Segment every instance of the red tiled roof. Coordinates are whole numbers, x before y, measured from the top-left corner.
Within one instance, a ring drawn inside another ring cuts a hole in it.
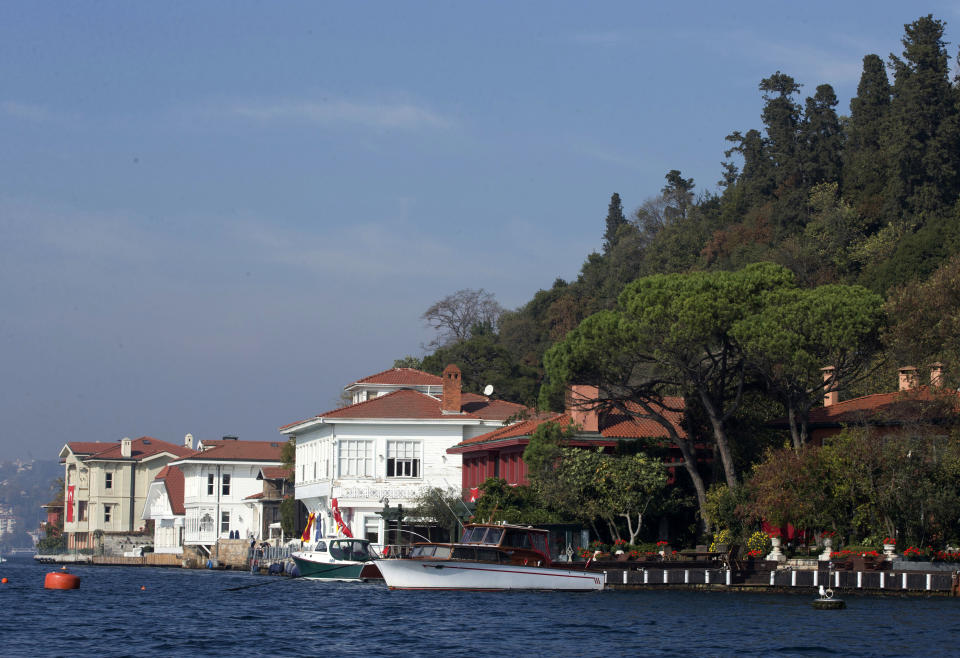
[[[262,492],[257,492],[259,493],[252,494],[244,498],[244,500],[255,500],[264,498],[264,493]]]
[[[528,438],[543,422],[555,422],[565,426],[571,422],[571,416],[561,413],[553,413],[537,418],[519,422],[464,441],[451,448],[448,452],[465,452],[468,448],[490,443],[511,441]],[[621,413],[612,413],[602,418],[599,434],[602,439],[664,438],[669,436],[667,431],[657,422],[649,419],[632,417]],[[664,410],[664,414],[675,428],[679,436],[686,436],[682,426],[682,412]],[[665,398],[665,403],[672,408],[682,408],[684,404],[683,398]],[[582,438],[588,438],[585,434]]]
[[[493,420],[504,420],[524,409],[523,405],[497,400],[492,400],[476,394],[464,393],[462,397],[461,414],[443,414],[440,399],[412,389],[402,389],[397,391],[365,401],[329,411],[317,416],[326,419],[420,419],[427,420],[459,418]],[[306,421],[292,423],[280,428],[281,431]]]
[[[640,418],[617,412],[609,413],[602,421],[603,425],[600,429],[600,433],[606,438],[669,438],[669,433],[659,422],[646,418]],[[661,412],[674,428],[679,436],[684,437],[686,434],[682,424],[683,415],[682,411],[674,411],[670,409],[682,409],[686,406],[683,398],[675,397],[663,397],[665,407],[671,408],[660,408]],[[636,413],[640,413],[639,407]],[[627,406],[633,408],[632,404]]]
[[[139,461],[164,452],[170,453],[178,457],[182,457],[192,452],[189,448],[150,437],[141,437],[131,441],[131,456],[127,458],[121,457],[121,442],[111,443],[101,443],[101,450],[86,458],[90,460],[113,459],[129,459]]]
[[[812,408],[809,415],[809,427],[864,423],[877,425],[896,424],[906,419],[917,419],[919,410],[918,406],[926,405],[937,400],[949,400],[949,397],[960,397],[957,392],[951,391],[939,394],[925,386],[912,391],[880,393],[859,397],[830,405]],[[786,418],[780,418],[770,424],[779,427],[788,427]]]
[[[442,377],[412,368],[393,368],[361,379],[350,385],[365,384],[399,386],[442,386]]]
[[[75,455],[87,455],[96,453],[103,450],[109,446],[106,442],[70,442],[66,444]]]
[[[184,477],[182,472],[178,467],[167,465],[156,475],[155,480],[163,481],[165,486],[173,514],[178,515],[185,515],[184,500]]]
[[[263,479],[282,479],[290,477],[293,475],[293,469],[280,466],[265,466],[260,469]]]
[[[184,460],[233,461],[263,461],[280,462],[284,441],[270,442],[262,441],[216,440],[214,441],[203,441],[204,446],[214,446],[202,451],[193,451],[183,457]]]

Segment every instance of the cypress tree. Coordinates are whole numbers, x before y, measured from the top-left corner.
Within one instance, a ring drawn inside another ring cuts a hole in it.
[[[903,60],[891,54],[890,63],[894,73],[893,93],[890,110],[890,128],[885,135],[891,168],[887,192],[889,198],[919,220],[926,214],[941,211],[957,197],[957,115],[956,92],[950,83],[947,55],[943,39],[944,23],[929,15],[905,26]]]
[[[620,228],[626,225],[627,221],[624,217],[621,200],[618,193],[613,193],[608,208],[608,213],[606,219],[606,230],[604,235],[603,246],[604,254],[609,253],[617,241],[617,234]]]
[[[831,85],[825,84],[817,87],[815,95],[806,99],[805,114],[802,125],[802,168],[805,182],[808,186],[826,182],[835,182],[839,180],[841,169],[841,157],[843,145],[843,133],[839,118],[835,110],[838,100]]]
[[[847,135],[844,151],[844,162],[842,188],[843,197],[871,224],[876,227],[881,222],[883,192],[888,175],[886,157],[882,144],[884,128],[889,115],[891,96],[891,89],[882,59],[873,53],[863,58],[863,70],[855,97],[850,102],[851,113],[847,128]]]

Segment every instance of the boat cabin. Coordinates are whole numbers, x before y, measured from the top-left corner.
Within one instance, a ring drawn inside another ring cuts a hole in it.
[[[367,561],[378,557],[371,547],[369,540],[359,539],[346,539],[326,538],[318,540],[311,550],[317,553],[327,553],[334,561]]]
[[[432,543],[415,545],[410,554],[411,558],[450,559],[457,560],[473,560],[485,562],[520,564],[551,565],[548,543],[548,531],[524,526],[470,524],[465,527],[463,536],[459,543],[449,544]]]

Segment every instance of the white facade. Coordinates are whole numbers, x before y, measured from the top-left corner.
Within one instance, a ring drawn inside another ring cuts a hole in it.
[[[183,539],[184,515],[174,513],[165,484],[162,480],[154,480],[149,489],[144,509],[144,518],[154,520],[154,553],[183,554]]]
[[[343,520],[355,537],[368,538],[377,543],[385,543],[384,525],[379,514],[387,499],[392,508],[400,504],[410,508],[421,491],[434,487],[459,490],[461,486],[461,459],[459,455],[447,455],[447,448],[501,426],[501,421],[485,421],[453,415],[442,419],[366,420],[362,419],[312,420],[284,430],[296,438],[295,497],[303,502],[309,512],[317,512],[322,520],[324,532],[332,535],[335,531],[332,515],[332,499],[336,497]]]
[[[280,461],[258,462],[215,461],[201,457],[196,459],[189,458],[175,463],[184,473],[184,506],[185,512],[183,541],[185,545],[212,545],[220,538],[229,538],[231,534],[244,538],[261,539],[261,504],[245,498],[263,492],[263,481],[257,479],[262,466],[278,466]]]

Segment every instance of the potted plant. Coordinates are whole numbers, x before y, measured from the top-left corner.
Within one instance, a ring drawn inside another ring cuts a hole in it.
[[[884,558],[889,561],[893,560],[895,555],[896,541],[894,538],[888,537],[883,538],[883,544]]]

